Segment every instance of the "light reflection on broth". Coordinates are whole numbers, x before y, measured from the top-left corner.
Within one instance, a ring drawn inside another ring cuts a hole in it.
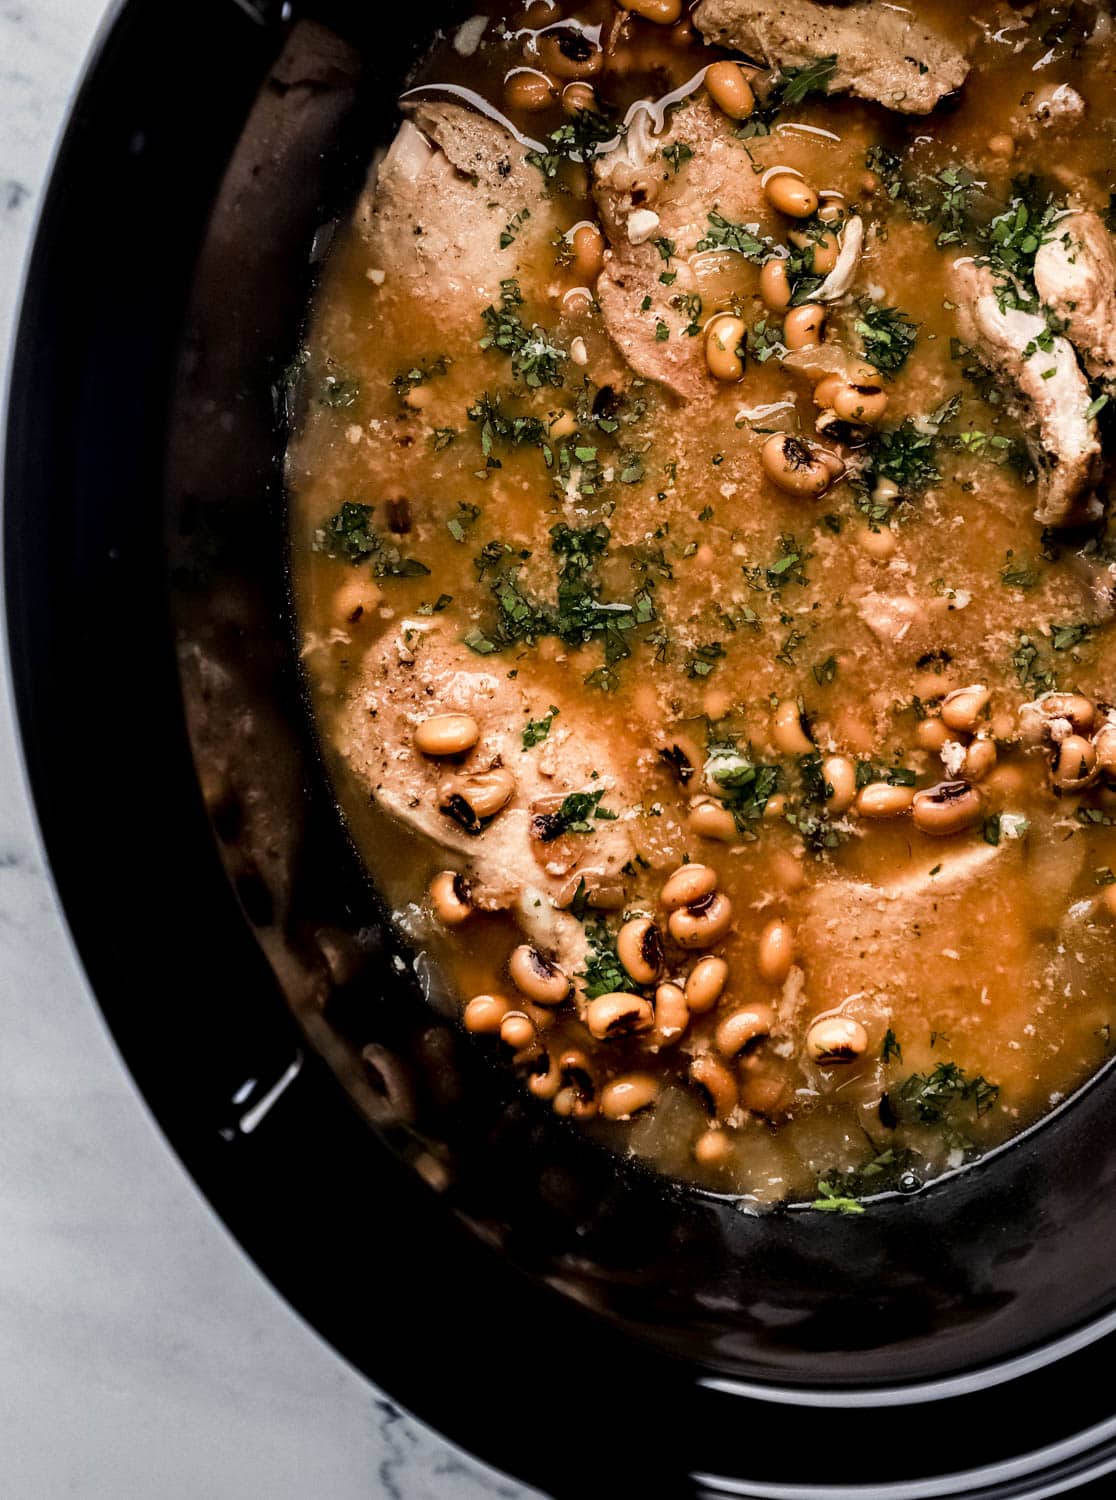
[[[664,27],[594,2],[576,9],[574,33],[529,15],[491,24],[473,55],[439,44],[407,94],[410,119],[326,263],[297,384],[298,430],[289,450],[293,564],[307,672],[339,800],[370,870],[450,996],[484,1046],[499,1047],[536,1098],[671,1174],[769,1201],[797,1194],[855,1212],[855,1199],[959,1164],[1038,1118],[1106,1060],[1112,1019],[1116,730],[1111,721],[1115,550],[1103,514],[1110,369],[1103,330],[1116,328],[1116,260],[1108,236],[1113,153],[1111,24],[1097,10],[925,4],[917,15],[972,64],[958,97],[923,115],[824,91],[840,74],[840,58],[709,79],[712,52],[689,20]],[[503,81],[527,67],[544,75],[540,109],[509,106]],[[600,119],[563,107],[562,90],[589,86]],[[679,867],[693,890],[680,906],[661,893]],[[705,0],[697,12],[724,18],[732,0]]]

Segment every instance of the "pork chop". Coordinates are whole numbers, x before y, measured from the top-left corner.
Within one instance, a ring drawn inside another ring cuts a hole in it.
[[[1066,335],[1079,351],[1086,369],[1092,378],[1109,381],[1116,378],[1116,246],[1099,216],[1091,212],[1076,212],[1057,223],[1054,237],[1039,247],[1034,264],[1035,284],[1043,302],[1065,326]]]
[[[1087,415],[1092,397],[1069,340],[1050,333],[1044,318],[1017,307],[1000,307],[1000,293],[991,270],[966,257],[955,262],[949,274],[960,336],[987,368],[1013,386],[1039,476],[1039,501],[1034,514],[1039,523],[1057,527],[1072,526],[1096,517],[1101,509],[1093,491],[1101,470],[1101,449],[1095,419]]]
[[[873,0],[855,0],[849,4],[826,5],[810,0],[702,0],[693,14],[693,21],[708,43],[736,50],[770,66],[802,68],[824,57],[836,57],[836,68],[828,83],[829,90],[876,101],[900,113],[925,114],[965,83],[970,64],[957,47],[906,9]]]
[[[372,644],[361,662],[359,681],[339,721],[336,744],[356,775],[386,812],[448,853],[470,882],[475,903],[485,910],[514,910],[528,934],[571,974],[580,966],[585,947],[582,925],[563,910],[582,877],[589,892],[622,885],[622,869],[634,855],[631,823],[624,815],[620,778],[609,743],[586,714],[564,704],[543,747],[523,748],[523,731],[533,714],[547,711],[502,671],[488,670],[473,653],[448,636],[439,621],[407,618]],[[446,782],[496,769],[510,771],[516,787],[508,803],[477,831],[456,820],[446,796]],[[480,743],[466,756],[451,762],[422,755],[414,746],[414,730],[426,717],[449,712],[469,713],[480,726]],[[562,834],[554,829],[552,815],[570,793],[587,793],[598,800],[585,817],[592,831]]]
[[[704,360],[702,339],[688,329],[700,329],[701,318],[686,300],[700,284],[699,245],[710,233],[710,214],[757,231],[770,212],[757,171],[726,117],[701,96],[674,112],[662,134],[654,134],[652,113],[644,107],[636,110],[623,143],[594,163],[594,193],[610,248],[597,288],[597,299],[610,335],[635,373],[654,380],[684,399],[693,399],[716,389]],[[757,273],[738,255],[740,273],[750,281]],[[691,154],[680,159],[676,149],[685,146]]]
[[[371,176],[357,209],[356,222],[369,247],[372,273],[405,294],[418,295],[437,308],[439,319],[472,325],[481,309],[499,300],[500,282],[519,276],[549,243],[559,226],[541,174],[526,161],[527,151],[502,125],[454,103],[418,104]],[[510,238],[503,233],[512,215],[519,215],[517,233]]]

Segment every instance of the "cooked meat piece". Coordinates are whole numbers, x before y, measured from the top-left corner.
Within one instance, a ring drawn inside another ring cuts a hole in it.
[[[481,908],[515,910],[527,933],[565,966],[579,967],[585,949],[581,924],[556,907],[569,901],[582,875],[588,891],[621,883],[621,869],[634,855],[629,821],[589,818],[593,832],[563,835],[546,821],[570,792],[604,793],[599,802],[609,811],[621,812],[620,779],[610,768],[615,761],[609,743],[584,712],[564,707],[544,750],[523,750],[522,731],[538,707],[504,671],[488,671],[468,649],[445,637],[438,622],[409,618],[370,646],[337,733],[338,749],[386,812],[437,845],[457,855]],[[516,789],[505,806],[474,832],[448,812],[447,783],[494,770],[509,771]],[[479,743],[466,757],[450,761],[425,757],[414,746],[414,730],[426,717],[451,712],[469,713],[481,727]]]
[[[978,841],[930,849],[918,844],[907,868],[880,884],[840,876],[816,886],[808,897],[799,933],[812,1014],[839,1006],[874,1031],[870,1018],[882,1009],[902,1015],[899,1041],[911,1050],[923,1046],[932,1028],[949,1039],[946,1056],[964,1056],[966,1034],[994,1029],[1006,1039],[1029,1018],[1039,975],[1034,953],[1015,916],[1028,894],[1020,841],[1004,841],[995,847]],[[993,1081],[1007,1083],[1016,1057],[1007,1053]],[[934,973],[933,987],[926,988],[926,974]]]
[[[928,113],[947,95],[961,88],[970,69],[967,59],[951,42],[917,19],[908,10],[874,0],[853,0],[853,4],[823,5],[810,0],[702,0],[694,13],[694,22],[708,43],[738,50],[770,66],[803,67],[821,57],[835,56],[838,62],[828,89],[877,101],[894,110],[914,114]]]
[[[704,252],[695,257],[696,247],[709,234],[711,210],[729,221],[757,226],[771,214],[757,173],[729,121],[704,98],[696,98],[687,108],[675,111],[662,135],[653,135],[651,115],[643,109],[635,115],[623,144],[594,163],[594,193],[611,250],[596,290],[607,330],[635,372],[658,382],[687,400],[716,389],[705,364],[702,339],[684,332],[694,322],[683,299],[700,291]],[[757,271],[741,255],[728,251],[744,288],[753,289]],[[674,172],[663,152],[684,142],[694,154]],[[659,240],[675,246],[669,264],[660,252]],[[669,286],[659,279],[664,272],[677,275]]]
[[[856,609],[864,623],[878,640],[885,644],[907,644],[914,646],[924,638],[928,622],[928,612],[924,603],[918,599],[907,595],[891,595],[873,591],[860,597],[856,602]]]
[[[526,162],[526,150],[501,125],[456,104],[418,104],[371,177],[357,210],[357,224],[369,244],[372,269],[404,283],[403,290],[421,291],[424,300],[437,305],[439,318],[462,322],[474,320],[479,309],[498,300],[501,280],[515,277],[559,227],[542,175]],[[512,243],[500,249],[501,236],[512,212],[529,211]]]
[[[1023,421],[1029,425],[1031,450],[1039,471],[1039,501],[1034,516],[1043,525],[1066,526],[1083,523],[1099,514],[1100,506],[1093,492],[1100,474],[1101,450],[1095,421],[1086,415],[1092,397],[1069,340],[1057,335],[1050,339],[1044,318],[1016,308],[1000,309],[993,272],[967,258],[956,261],[950,275],[960,337],[992,372],[1010,382],[1017,391]]]
[[[1100,218],[1093,212],[1077,212],[1058,222],[1054,237],[1039,248],[1035,261],[1035,283],[1042,300],[1065,326],[1067,335],[1079,351],[1089,375],[1096,379],[1110,380],[1116,377],[1116,246]]]

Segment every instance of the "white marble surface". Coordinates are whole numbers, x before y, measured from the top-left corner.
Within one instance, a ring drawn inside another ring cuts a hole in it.
[[[477,1500],[487,1496],[526,1497],[526,1491],[472,1461],[393,1406],[334,1354],[271,1290],[213,1217],[152,1123],[102,1028],[56,911],[24,793],[5,683],[0,698],[0,1492],[14,1500],[379,1500]],[[22,263],[53,141],[81,64],[105,9],[104,0],[0,0],[0,352],[7,348]]]

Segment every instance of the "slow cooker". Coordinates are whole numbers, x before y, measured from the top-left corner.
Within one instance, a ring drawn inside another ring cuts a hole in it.
[[[750,1205],[673,1185],[607,1155],[528,1100],[422,997],[417,956],[398,940],[348,839],[325,777],[300,681],[286,574],[282,472],[285,379],[332,226],[349,208],[373,149],[390,138],[403,79],[436,30],[468,18],[469,5],[376,6],[341,0],[199,0],[187,9],[134,0],[117,8],[102,34],[56,160],[28,276],[11,380],[4,518],[8,642],[30,782],[60,898],[95,992],[127,1062],[168,1137],[241,1244],[303,1316],[383,1389],[468,1450],[555,1496],[610,1493],[810,1500],[1116,1494],[1116,1411],[1109,1361],[1116,1357],[1116,1128],[1111,1067],[1015,1142],[917,1192],[881,1196],[856,1218]]]

